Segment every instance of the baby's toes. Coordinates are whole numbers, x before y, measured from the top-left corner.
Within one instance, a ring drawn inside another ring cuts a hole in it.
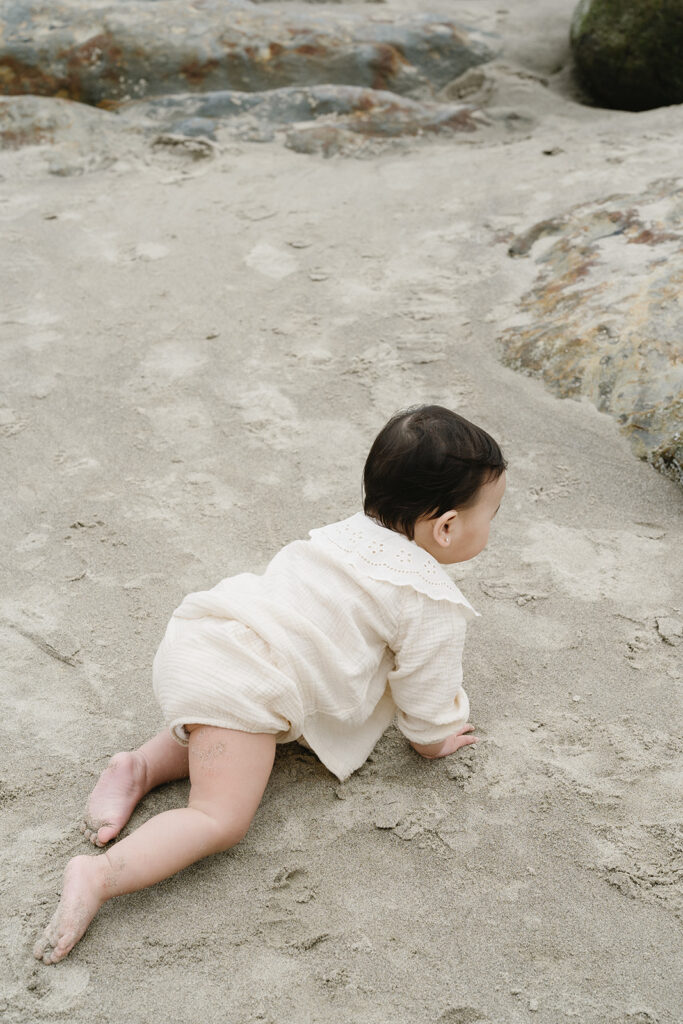
[[[104,847],[118,834],[117,829],[109,823],[102,823],[91,839],[94,844],[99,847]]]
[[[42,935],[34,945],[33,954],[36,959],[41,960],[45,963],[51,963],[51,959],[57,940],[54,924],[52,921],[45,929]]]
[[[100,821],[85,818],[82,823],[81,827],[81,831],[85,839],[88,840],[91,844],[99,846],[103,844],[98,842],[98,833],[101,827],[104,823]]]
[[[76,938],[72,928],[64,927],[63,923],[51,921],[46,929],[43,936],[36,945],[34,953],[37,959],[41,959],[43,963],[48,965],[57,963],[69,953],[75,944]]]
[[[47,964],[54,964],[64,959],[73,948],[76,940],[70,935],[61,936],[58,941],[47,953],[47,958],[43,956],[43,962]]]

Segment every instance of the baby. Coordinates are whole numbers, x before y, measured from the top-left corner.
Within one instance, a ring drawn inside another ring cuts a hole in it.
[[[392,719],[420,756],[440,759],[475,741],[469,721],[469,701],[462,687],[461,659],[467,620],[477,614],[441,566],[469,560],[483,550],[505,489],[505,461],[498,445],[485,431],[448,409],[433,405],[413,408],[395,415],[375,438],[364,468],[364,512],[310,533],[310,539],[291,542],[275,556],[262,576],[243,574],[222,581],[211,590],[188,595],[173,614],[153,665],[153,685],[168,728],[133,752],[114,755],[89,798],[82,832],[99,848],[116,838],[142,796],[167,781],[190,777],[188,806],[158,814],[100,856],[76,856],[66,866],[60,904],[33,953],[46,964],[59,962],[72,950],[105,900],[155,884],[205,856],[228,849],[245,837],[269,778],[277,743],[299,740],[311,748],[327,768],[342,781],[363,764]]]

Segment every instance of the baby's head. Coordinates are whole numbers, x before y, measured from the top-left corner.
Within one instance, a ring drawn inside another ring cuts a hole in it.
[[[380,432],[373,443],[364,468],[364,512],[386,527],[403,534],[431,553],[440,563],[448,564],[472,558],[485,547],[491,520],[496,513],[504,492],[506,463],[498,443],[482,429],[451,410],[434,404],[410,408],[395,415]]]

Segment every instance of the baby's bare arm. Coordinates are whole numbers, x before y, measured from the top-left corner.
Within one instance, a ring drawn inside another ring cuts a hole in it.
[[[472,735],[466,735],[473,731],[474,727],[472,724],[468,723],[445,740],[436,743],[423,745],[414,743],[410,744],[420,755],[428,759],[437,759],[451,754],[464,746],[477,743],[479,739]]]

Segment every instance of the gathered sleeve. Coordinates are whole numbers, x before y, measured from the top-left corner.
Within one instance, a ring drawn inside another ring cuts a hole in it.
[[[469,700],[462,686],[462,657],[467,621],[465,609],[449,601],[435,600],[406,587],[400,625],[394,642],[395,668],[389,673],[388,680],[393,700],[398,709],[397,726],[410,742],[428,744],[444,740],[467,723],[469,715]]]

